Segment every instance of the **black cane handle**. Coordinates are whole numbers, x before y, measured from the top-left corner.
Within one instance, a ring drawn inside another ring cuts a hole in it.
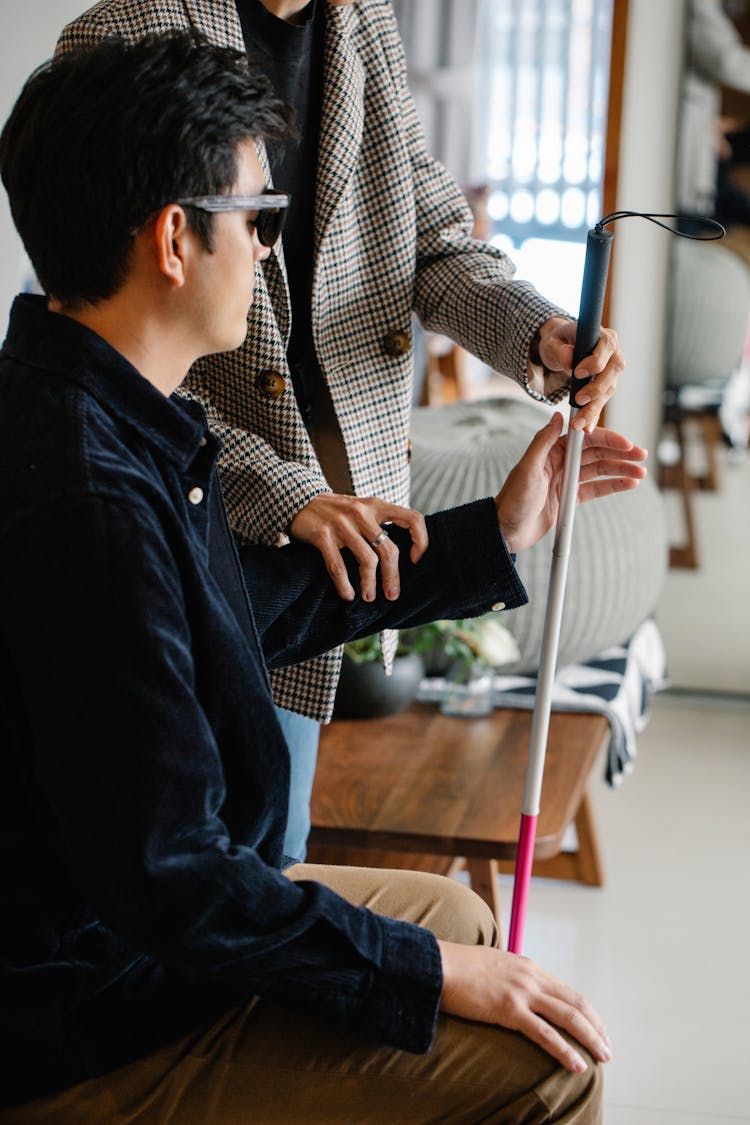
[[[588,231],[579,315],[573,355],[573,369],[593,351],[599,340],[613,235],[610,231],[595,228]],[[592,375],[580,379],[573,376],[571,380],[570,405],[576,406],[575,397],[578,391],[591,381]]]

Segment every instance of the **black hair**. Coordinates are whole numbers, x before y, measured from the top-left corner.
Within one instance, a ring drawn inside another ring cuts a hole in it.
[[[99,302],[117,293],[127,274],[135,232],[161,207],[182,197],[226,193],[237,180],[237,145],[248,138],[281,140],[293,134],[290,111],[277,99],[267,78],[249,69],[244,53],[212,45],[193,32],[169,31],[129,43],[115,36],[45,63],[28,79],[0,135],[0,174],[8,193],[13,218],[44,291],[67,307]],[[212,216],[186,207],[187,218],[207,249],[211,250]]]

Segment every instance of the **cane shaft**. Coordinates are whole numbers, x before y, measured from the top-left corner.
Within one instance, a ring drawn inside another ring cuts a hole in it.
[[[554,681],[580,471],[583,436],[581,431],[569,429],[554,545],[525,783],[511,916],[509,951],[521,953],[533,855],[537,817],[539,813]],[[611,248],[612,235],[607,230],[588,231],[580,307],[574,350],[573,369],[594,350],[599,338]],[[574,378],[570,381],[571,420],[577,412],[574,396],[592,377]]]

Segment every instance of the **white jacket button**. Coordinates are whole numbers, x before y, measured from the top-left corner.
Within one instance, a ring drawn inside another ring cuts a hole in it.
[[[202,489],[196,486],[190,489],[188,493],[188,499],[191,504],[196,505],[200,504],[204,497],[204,493]]]

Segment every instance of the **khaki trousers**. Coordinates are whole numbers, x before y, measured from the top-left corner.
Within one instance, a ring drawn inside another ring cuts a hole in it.
[[[440,1015],[434,1049],[422,1056],[368,1042],[303,1014],[255,998],[228,1011],[220,1020],[118,1070],[60,1093],[0,1114],[0,1125],[277,1125],[379,1125],[509,1123],[528,1125],[555,1122],[594,1125],[601,1121],[601,1076],[599,1066],[581,1049],[590,1066],[583,1075],[570,1074],[524,1037],[504,1029]],[[425,926],[442,939],[469,944],[496,944],[496,927],[487,904],[462,884],[431,874],[300,864],[287,871],[290,878],[320,880],[354,903]]]

